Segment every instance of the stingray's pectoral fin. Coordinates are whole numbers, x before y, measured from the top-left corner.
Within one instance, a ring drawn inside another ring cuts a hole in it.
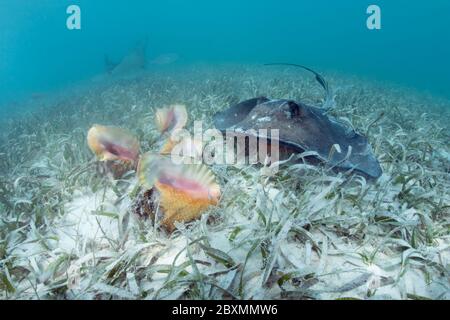
[[[214,124],[216,128],[223,131],[245,119],[250,112],[258,105],[265,102],[269,101],[269,99],[265,97],[261,96],[243,101],[237,104],[232,106],[225,110],[217,113],[214,117]]]

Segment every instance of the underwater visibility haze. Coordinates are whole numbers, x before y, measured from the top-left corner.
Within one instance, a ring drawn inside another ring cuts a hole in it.
[[[214,1],[0,0],[0,191],[0,299],[450,299],[450,58],[450,2],[446,0],[423,1],[389,0],[295,1]]]
[[[0,5],[0,61],[1,101],[15,99],[20,95],[49,90],[61,85],[87,78],[103,70],[103,57],[106,53],[118,59],[137,42],[147,37],[149,58],[168,53],[175,53],[181,57],[179,63],[187,64],[200,61],[214,63],[220,62],[255,63],[279,61],[305,64],[318,68],[341,71],[347,74],[357,74],[384,81],[394,81],[449,97],[448,85],[450,70],[449,2],[444,0],[435,0],[431,6],[419,0],[375,1],[382,9],[381,30],[368,30],[366,25],[368,1],[281,1],[204,1],[187,2],[179,0],[138,2],[132,5],[125,1],[84,1],[46,0],[35,2],[1,0]],[[66,25],[66,8],[72,4],[79,5],[81,12],[81,30],[67,30]]]

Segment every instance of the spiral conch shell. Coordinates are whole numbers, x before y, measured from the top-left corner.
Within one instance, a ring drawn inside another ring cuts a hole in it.
[[[126,130],[117,127],[109,126],[104,126],[96,124],[89,129],[87,137],[88,145],[91,150],[97,157],[101,161],[114,160],[118,160],[136,162],[138,158],[140,145],[136,137]]]
[[[103,173],[111,173],[115,179],[121,178],[125,173],[135,169],[138,161],[140,145],[138,140],[129,132],[118,127],[106,126],[95,124],[89,129],[87,136],[88,145],[91,150],[96,156],[101,163],[98,168]]]
[[[155,120],[157,129],[160,133],[171,132],[177,129],[181,129],[186,125],[188,117],[187,112],[185,105],[177,104],[162,108],[156,110],[156,115]]]
[[[177,155],[180,156],[199,159],[202,155],[202,150],[203,146],[202,141],[190,137],[189,135],[185,136],[186,132],[181,131],[186,125],[188,117],[186,107],[183,105],[172,105],[172,106],[159,109],[156,112],[156,126],[161,133],[168,133],[168,136],[162,145],[159,153],[163,155],[170,155],[172,151],[176,151]]]

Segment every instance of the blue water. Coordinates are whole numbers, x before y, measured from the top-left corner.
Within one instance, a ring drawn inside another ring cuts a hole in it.
[[[38,93],[56,89],[91,77],[104,71],[104,53],[119,59],[141,39],[148,37],[147,55],[151,58],[168,52],[177,53],[181,64],[200,62],[219,63],[223,62],[244,63],[258,63],[276,61],[300,63],[322,70],[330,70],[398,83],[450,98],[450,0],[419,1],[409,0],[342,0],[338,1],[274,0],[228,0],[224,1],[200,0],[129,1],[115,0],[0,0],[0,105]],[[381,7],[382,30],[368,30],[366,26],[366,9],[372,3]],[[81,9],[81,30],[68,30],[66,26],[66,7],[76,3]]]

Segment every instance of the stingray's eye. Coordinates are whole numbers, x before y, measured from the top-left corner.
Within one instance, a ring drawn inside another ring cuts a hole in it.
[[[359,135],[357,134],[355,130],[351,129],[350,129],[346,131],[346,137],[350,139],[354,139],[358,138]]]
[[[289,111],[292,118],[297,117],[303,116],[302,115],[302,106],[298,104],[293,101],[288,101]]]

